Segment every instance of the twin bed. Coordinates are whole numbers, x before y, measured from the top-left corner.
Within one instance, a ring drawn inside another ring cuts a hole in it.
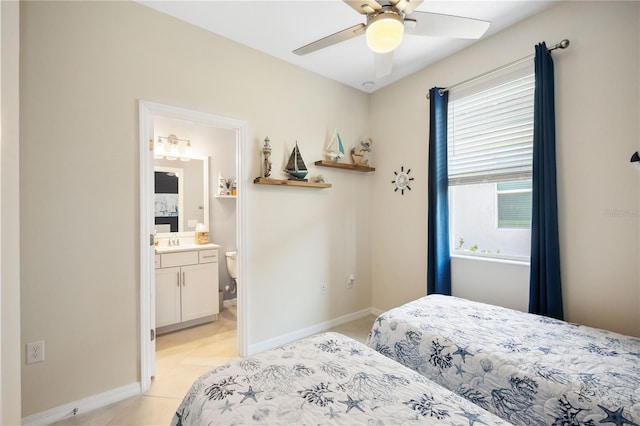
[[[171,425],[238,424],[350,424],[527,425],[640,425],[640,339],[449,296],[431,295],[381,314],[374,323],[366,346],[341,334],[329,333],[314,336],[213,369],[195,382],[175,414]]]
[[[356,341],[340,334],[328,333],[311,337],[216,368],[199,378],[188,392],[173,418],[172,425],[236,425],[259,424],[271,425],[364,424],[378,425],[387,424],[461,425],[481,424],[488,425],[504,425],[508,424],[468,401],[437,385],[415,372],[402,366]]]
[[[376,319],[367,342],[369,346],[506,420],[517,425],[594,425],[605,423],[619,425],[640,425],[640,339],[611,332],[449,296],[430,295],[384,313]]]

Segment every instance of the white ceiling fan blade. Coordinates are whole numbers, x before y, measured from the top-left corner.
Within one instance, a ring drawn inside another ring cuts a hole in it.
[[[374,53],[374,62],[376,74],[376,78],[381,78],[390,75],[392,70],[393,60],[393,51],[386,53]]]
[[[413,12],[417,6],[421,4],[424,0],[390,0],[391,4],[398,10],[406,14],[409,14]]]
[[[378,10],[382,7],[377,1],[373,0],[342,0],[357,12],[361,14],[367,14],[372,13]]]
[[[365,25],[361,23],[323,38],[315,41],[297,49],[293,50],[293,53],[300,55],[304,55],[330,46],[350,39],[364,33]]]
[[[481,20],[463,17],[423,12],[418,11],[412,13],[405,18],[405,34],[426,36],[469,39],[477,39],[481,37],[489,27],[490,22]]]

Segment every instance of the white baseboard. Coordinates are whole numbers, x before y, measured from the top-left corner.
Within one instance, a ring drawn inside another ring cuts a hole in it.
[[[73,402],[22,418],[22,426],[33,426],[48,425],[72,416],[86,413],[92,410],[104,407],[131,397],[141,394],[141,384],[137,382],[99,394],[95,395]],[[368,308],[302,329],[260,342],[249,346],[249,354],[253,354],[277,347],[311,335],[323,332],[346,323],[372,315],[378,316],[385,311],[372,308]],[[236,298],[223,301],[224,306],[236,305]]]
[[[266,340],[249,346],[249,355],[250,355],[284,345],[285,344],[319,333],[326,331],[330,329],[349,322],[363,318],[373,313],[371,307],[363,310],[346,315],[302,329]]]
[[[238,305],[237,304],[237,298],[232,298],[234,299],[227,299],[223,301],[223,307],[234,306]]]
[[[37,426],[46,425],[77,415],[83,414],[92,410],[106,406],[140,394],[141,394],[141,384],[137,382],[99,394],[66,404],[38,413],[22,418],[22,425]]]
[[[382,313],[386,312],[386,310],[382,310],[375,308],[371,307],[373,308],[370,308],[371,312],[371,314],[375,315],[377,317],[381,315]]]

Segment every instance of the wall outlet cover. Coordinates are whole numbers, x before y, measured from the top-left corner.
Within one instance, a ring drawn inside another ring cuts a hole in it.
[[[44,361],[44,341],[39,341],[37,342],[28,343],[26,353],[27,361],[26,359],[27,364],[30,364]]]

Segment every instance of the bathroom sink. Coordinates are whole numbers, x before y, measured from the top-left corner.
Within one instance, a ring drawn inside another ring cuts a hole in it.
[[[177,246],[155,246],[155,253],[159,254],[166,253],[186,251],[208,249],[216,249],[221,247],[215,244],[207,243],[209,244],[184,244]]]

